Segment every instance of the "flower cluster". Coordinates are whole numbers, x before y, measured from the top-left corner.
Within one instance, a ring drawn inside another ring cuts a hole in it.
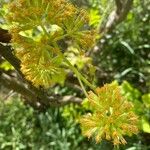
[[[138,120],[136,115],[132,112],[133,105],[129,102],[121,95],[119,85],[118,87],[117,83],[113,82],[114,83],[104,85],[102,88],[98,88],[96,89],[96,93],[90,92],[89,93],[88,98],[89,102],[92,107],[94,111],[93,114],[88,114],[82,117],[80,121],[83,133],[83,134],[89,138],[93,136],[95,137],[96,142],[100,142],[103,139],[109,140],[113,141],[113,144],[116,145],[122,144],[126,144],[126,141],[123,136],[125,135],[129,135],[136,134],[138,131],[137,124]]]
[[[48,39],[45,35],[40,38],[37,39],[39,40],[33,40],[35,39],[22,36],[18,33],[19,31],[18,29],[14,28],[12,28],[11,31],[13,38],[12,37],[13,46],[15,50],[15,54],[21,61],[21,70],[23,74],[24,74],[26,79],[32,82],[34,86],[38,87],[39,86],[45,86],[46,88],[55,83],[59,83],[63,84],[63,82],[65,78],[66,73],[65,72],[60,66],[62,61],[62,58],[61,57],[57,55],[58,49],[49,45],[48,44],[49,40]]]
[[[63,63],[61,46],[59,46],[59,41],[64,40],[67,36],[67,39],[77,43],[78,47],[82,49],[87,49],[93,46],[95,37],[95,32],[82,30],[84,26],[89,20],[88,15],[86,11],[78,8],[66,0],[13,0],[8,7],[8,14],[6,17],[7,21],[11,23],[10,32],[12,36],[12,45],[15,50],[15,54],[21,61],[21,70],[27,79],[31,81],[35,86],[43,86],[47,87],[54,83],[58,81],[58,83],[63,83],[65,76],[65,71],[62,66]],[[61,79],[62,81],[58,80]]]

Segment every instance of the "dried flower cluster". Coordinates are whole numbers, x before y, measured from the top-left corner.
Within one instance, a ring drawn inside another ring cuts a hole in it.
[[[69,39],[75,42],[82,49],[87,49],[93,46],[95,37],[95,32],[91,31],[82,31],[83,27],[89,21],[88,15],[86,11],[78,8],[71,4],[66,0],[13,0],[9,5],[8,9],[7,21],[11,23],[10,32],[12,35],[12,45],[15,50],[15,54],[21,61],[21,70],[27,79],[31,81],[36,87],[41,86],[48,87],[54,83],[58,82],[59,83],[63,83],[65,76],[65,71],[62,66],[63,62],[63,59],[60,54],[62,51],[58,43],[65,38]]]
[[[129,102],[121,95],[119,87],[114,81],[113,83],[104,85],[102,88],[98,88],[96,89],[96,93],[90,92],[89,93],[88,99],[90,104],[93,108],[94,111],[93,114],[88,114],[82,117],[80,121],[83,133],[83,134],[89,138],[93,136],[95,137],[96,142],[100,142],[103,139],[109,140],[113,141],[113,144],[116,145],[122,144],[126,144],[126,141],[123,136],[125,135],[129,135],[135,134],[138,132],[137,123],[138,120],[136,115],[132,112],[133,105]]]

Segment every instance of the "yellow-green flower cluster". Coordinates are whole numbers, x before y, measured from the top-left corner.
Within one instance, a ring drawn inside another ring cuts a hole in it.
[[[47,24],[62,24],[64,20],[65,19],[71,16],[76,13],[76,8],[65,0],[14,0],[13,2],[9,4],[9,14],[7,17],[8,20],[12,22],[18,22],[23,26],[27,26],[32,28],[35,25]]]
[[[13,34],[13,39],[11,40],[15,40],[15,45],[14,43],[15,50],[15,54],[21,61],[21,70],[22,72],[25,76],[25,78],[33,83],[33,85],[37,87],[42,86],[48,87],[54,84],[55,83],[59,83],[63,84],[65,77],[66,74],[64,70],[60,67],[62,60],[63,59],[59,56],[57,56],[58,49],[50,46],[50,45],[46,44],[48,43],[48,41],[47,37],[42,37],[39,41],[35,41],[32,39],[21,36],[18,34]]]
[[[132,112],[133,107],[132,103],[127,101],[121,94],[120,89],[116,82],[112,82],[114,83],[104,85],[102,88],[98,88],[96,89],[96,93],[90,92],[89,91],[88,99],[90,104],[93,108],[94,111],[93,114],[88,114],[82,117],[80,121],[83,133],[83,134],[89,138],[91,137],[95,137],[96,142],[100,142],[103,139],[110,140],[112,141],[114,145],[125,144],[126,144],[126,141],[123,136],[128,135],[137,134],[138,130],[137,125],[138,120],[136,115]]]
[[[76,37],[76,41],[77,39],[79,46],[80,44],[80,47],[84,49],[88,49],[88,48],[93,46],[95,43],[96,31],[94,30],[90,30],[92,31],[86,31],[82,33],[79,33]]]
[[[48,28],[52,25],[57,25],[62,28],[64,32],[68,34],[71,38],[74,34],[82,32],[82,30],[83,26],[89,22],[89,18],[88,14],[85,10],[77,8],[66,0],[13,0],[9,5],[8,15],[6,16],[8,21],[12,23],[12,22],[17,24],[21,28],[23,28],[21,30],[33,29],[33,27],[36,27],[41,25],[46,27],[44,28]],[[83,34],[88,35],[92,36],[91,32],[83,32]],[[93,37],[90,38],[93,39]]]
[[[31,81],[35,86],[43,86],[47,87],[58,80],[58,83],[62,83],[65,78],[63,75],[65,71],[62,66],[63,60],[60,55],[61,51],[61,46],[58,45],[60,40],[64,40],[66,38],[73,41],[77,43],[81,49],[87,49],[93,46],[95,33],[91,31],[81,31],[85,23],[88,23],[89,19],[86,11],[82,9],[79,9],[72,4],[65,0],[13,0],[8,7],[8,15],[6,16],[7,20],[11,25],[10,30],[12,37],[12,45],[15,50],[15,54],[21,61],[21,70],[27,79]],[[59,78],[62,80],[60,82]]]

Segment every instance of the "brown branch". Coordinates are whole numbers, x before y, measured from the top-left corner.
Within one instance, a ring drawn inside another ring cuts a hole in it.
[[[60,96],[56,95],[50,96],[44,94],[42,95],[38,93],[34,93],[36,92],[32,90],[34,89],[30,89],[30,87],[24,83],[23,83],[17,79],[6,74],[2,73],[0,77],[0,83],[7,87],[8,89],[12,89],[16,92],[21,94],[27,102],[29,104],[35,108],[46,109],[44,108],[52,107],[56,107],[63,106],[70,103],[81,104],[82,100],[82,99],[77,97],[68,95],[69,96]]]
[[[102,36],[103,34],[103,36],[107,33],[112,31],[117,25],[125,19],[127,15],[130,10],[133,3],[133,0],[123,0],[125,1],[119,0],[115,0],[116,6],[116,10],[112,11],[108,17],[108,19],[104,26],[102,27],[100,27],[100,32]]]
[[[120,23],[125,19],[131,8],[133,3],[133,0],[115,0],[116,8],[116,9],[111,12],[108,17],[108,18],[104,24],[102,22],[102,24],[99,28],[99,32],[101,36],[101,39],[105,39],[107,40],[105,36],[107,34],[112,32],[119,23]],[[99,39],[99,43],[98,41],[97,46],[95,46],[92,50],[87,53],[88,57],[89,56],[93,54],[96,55],[103,49],[104,43],[101,43]]]
[[[9,43],[11,39],[11,36],[8,32],[8,31],[1,28],[0,29],[0,42],[5,43]]]
[[[120,15],[118,13],[119,16],[117,22],[118,23],[119,23],[125,19],[131,8],[133,3],[133,0],[127,0],[123,3],[122,1],[122,11]],[[118,7],[117,9],[119,9]]]
[[[21,73],[20,70],[20,60],[19,59],[14,56],[16,55],[12,55],[14,54],[11,52],[13,52],[10,46],[4,46],[4,45],[0,43],[0,55],[4,57],[19,73]]]
[[[35,100],[35,96],[34,93],[33,93],[29,90],[28,89],[25,85],[18,80],[17,80],[13,77],[11,77],[6,74],[2,73],[0,77],[0,81],[1,85],[3,85],[9,89],[19,93],[23,96],[24,96],[24,97],[28,102],[28,103],[34,107],[36,106]],[[29,101],[33,100],[32,101],[32,102]]]
[[[76,83],[72,83],[68,81],[65,81],[65,85],[72,89],[74,89],[76,91],[81,93],[82,92],[82,88],[78,85]],[[73,75],[72,78],[73,80]]]
[[[115,0],[116,6],[117,8],[116,11],[118,15],[121,11],[122,9],[122,1],[120,0]]]

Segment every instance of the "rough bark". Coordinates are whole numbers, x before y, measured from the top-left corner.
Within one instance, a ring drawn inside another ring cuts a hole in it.
[[[31,105],[33,107],[37,109],[43,110],[49,107],[56,107],[63,106],[70,103],[81,104],[82,100],[83,99],[70,95],[65,96],[55,95],[50,95],[50,96],[43,92],[38,89],[36,91],[30,87],[29,86],[18,79],[7,74],[3,73],[2,73],[0,77],[0,83],[5,86],[9,89],[10,89],[22,95],[26,102],[27,103]]]

